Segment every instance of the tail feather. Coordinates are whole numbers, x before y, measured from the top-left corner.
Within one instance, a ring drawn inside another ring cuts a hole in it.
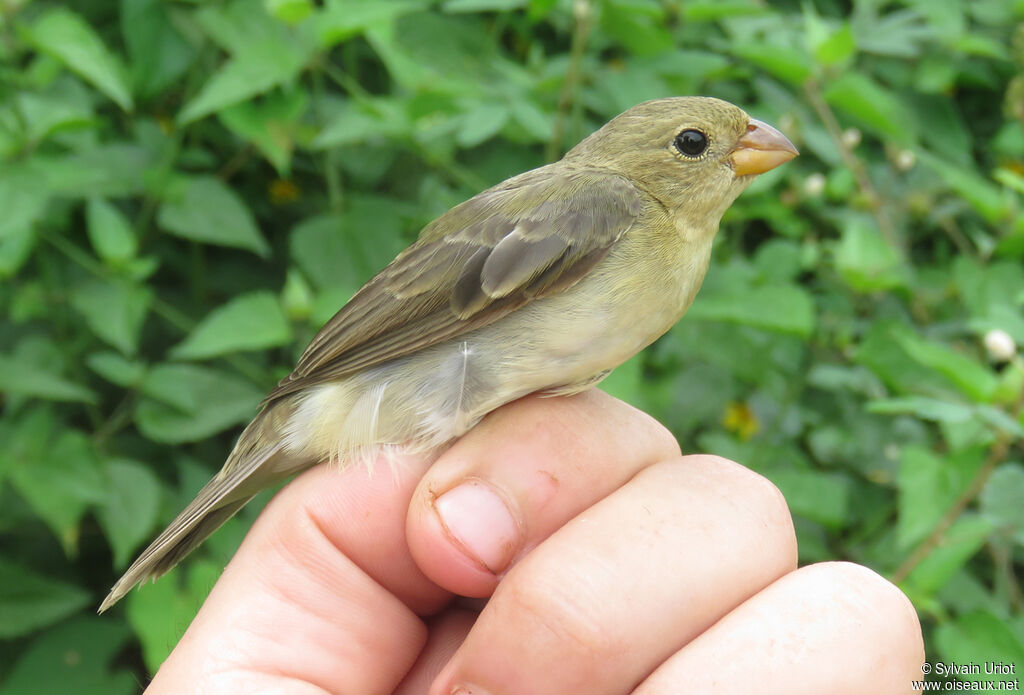
[[[280,442],[255,454],[238,460],[236,456],[245,438],[245,433],[229,460],[232,465],[228,466],[201,489],[197,496],[175,519],[142,553],[115,584],[98,609],[100,614],[113,605],[137,585],[149,579],[158,579],[201,543],[248,502],[260,490],[287,475],[287,467],[268,464],[269,459],[279,453],[282,447]]]

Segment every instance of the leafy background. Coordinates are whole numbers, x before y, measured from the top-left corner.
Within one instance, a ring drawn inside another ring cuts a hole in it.
[[[132,556],[219,466],[239,428],[319,326],[433,217],[488,185],[551,160],[610,117],[642,100],[678,94],[710,94],[733,101],[785,131],[802,148],[801,158],[761,178],[727,214],[704,289],[686,320],[606,382],[608,390],[654,414],[677,434],[685,450],[719,452],[767,475],[783,490],[795,515],[803,563],[843,557],[870,566],[901,585],[921,613],[931,660],[1024,662],[1021,567],[1024,556],[1024,363],[1005,336],[1024,344],[1024,77],[1024,3],[1005,0],[697,1],[430,0],[232,0],[204,3],[177,0],[0,0],[0,378],[0,695],[68,691],[111,694],[135,692],[171,649],[257,511],[249,508],[180,569],[99,619],[93,609]]]

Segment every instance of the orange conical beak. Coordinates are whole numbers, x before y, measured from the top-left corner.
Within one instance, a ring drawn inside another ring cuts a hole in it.
[[[764,173],[796,157],[799,153],[790,140],[777,129],[759,120],[751,119],[748,124],[747,131],[739,140],[729,156],[736,176],[753,175]]]

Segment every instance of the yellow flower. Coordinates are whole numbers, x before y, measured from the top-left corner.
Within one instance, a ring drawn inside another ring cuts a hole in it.
[[[300,189],[293,181],[279,178],[271,182],[269,186],[269,194],[270,200],[273,204],[278,205],[290,203],[295,201],[300,197],[301,193]]]
[[[722,418],[722,425],[729,431],[744,441],[751,439],[759,430],[760,424],[752,409],[745,403],[734,402],[727,405]]]

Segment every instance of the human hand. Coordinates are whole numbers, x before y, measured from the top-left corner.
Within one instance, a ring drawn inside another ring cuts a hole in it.
[[[405,457],[393,471],[318,467],[289,484],[265,509],[189,629],[150,685],[147,693],[381,693],[447,695],[458,691],[475,695],[610,693],[820,693],[906,693],[924,658],[917,616],[902,592],[865,567],[834,562],[796,569],[796,542],[785,500],[766,479],[736,464],[711,456],[681,456],[672,436],[648,416],[594,389],[570,398],[527,398],[495,411],[435,461]],[[492,597],[481,612],[454,596]]]

